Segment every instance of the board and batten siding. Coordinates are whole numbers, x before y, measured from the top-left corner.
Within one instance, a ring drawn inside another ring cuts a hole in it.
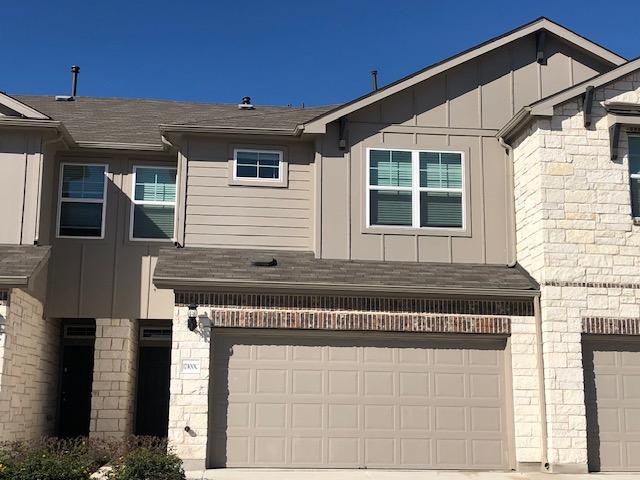
[[[132,170],[134,165],[175,166],[175,157],[160,154],[146,155],[130,155],[122,153],[98,153],[70,152],[59,154],[47,160],[44,174],[46,183],[52,185],[42,216],[48,219],[49,225],[42,235],[42,243],[53,245],[49,266],[48,292],[45,313],[48,317],[69,318],[104,318],[159,319],[171,318],[173,309],[173,291],[157,289],[153,284],[152,279],[160,247],[174,245],[171,241],[161,242],[133,241],[129,239],[132,186]],[[105,234],[104,239],[56,238],[59,175],[61,162],[70,163],[103,163],[108,165]]]
[[[285,142],[274,139],[258,144],[240,141],[231,142],[227,139],[202,139],[190,138],[183,154],[187,160],[186,209],[184,224],[184,246],[197,247],[268,248],[294,250],[312,250],[313,197],[313,144],[296,141]],[[284,159],[288,164],[288,182],[286,187],[230,185],[229,178],[230,161],[233,157],[233,148],[273,149],[284,150]]]
[[[530,35],[451,69],[348,115],[346,127],[347,150],[338,150],[338,122],[328,125],[327,132],[322,139],[318,163],[321,179],[319,196],[320,218],[317,224],[317,254],[324,258],[458,263],[507,264],[515,260],[514,243],[512,175],[508,155],[496,137],[497,131],[523,106],[610,69],[610,65],[551,35],[547,37],[544,64],[536,62],[536,35]],[[366,229],[366,148],[460,151],[465,152],[465,160],[468,202],[467,231],[461,232],[409,229],[405,233],[396,228]]]

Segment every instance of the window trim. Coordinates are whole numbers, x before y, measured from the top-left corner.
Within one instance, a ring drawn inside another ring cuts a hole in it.
[[[627,144],[628,148],[628,166],[627,164],[629,175],[629,189],[630,197],[631,217],[634,222],[640,222],[640,212],[638,212],[637,216],[634,216],[633,207],[633,198],[632,183],[632,179],[636,179],[640,182],[640,173],[632,174],[631,171],[631,138],[636,138],[640,140],[640,135],[628,134]]]
[[[56,231],[56,238],[67,239],[96,240],[103,240],[105,235],[107,196],[107,191],[109,168],[107,163],[71,162],[60,162],[57,202]],[[84,236],[62,235],[60,233],[61,207],[63,202],[72,203],[103,203],[102,213],[101,236]],[[103,199],[83,199],[63,198],[62,193],[64,174],[64,167],[69,165],[72,166],[97,166],[104,167],[103,192]]]
[[[237,147],[233,149],[233,154],[231,179],[234,184],[247,185],[260,185],[277,186],[286,185],[284,162],[284,151],[277,149],[257,149]],[[265,179],[257,177],[243,177],[237,175],[237,160],[238,152],[242,152],[278,154],[279,161],[278,170],[278,179]]]
[[[129,240],[133,242],[166,242],[174,243],[176,240],[177,196],[178,198],[178,176],[177,167],[175,166],[148,164],[136,164],[132,166],[132,179],[131,202],[129,217]],[[134,237],[134,214],[136,205],[172,205],[174,208],[173,231],[171,238],[154,238]],[[137,171],[138,168],[172,170],[176,170],[176,198],[173,202],[159,201],[137,200],[135,198]]]
[[[463,150],[455,150],[420,148],[412,149],[383,146],[366,147],[365,154],[365,203],[364,201],[365,211],[364,233],[404,233],[465,235],[469,234],[467,216],[468,184],[466,159],[468,154]],[[412,187],[378,186],[370,186],[370,150],[402,151],[411,153],[412,165]],[[461,192],[462,223],[461,227],[444,227],[420,226],[420,193],[425,191]],[[461,189],[424,187],[420,187],[420,168],[419,155],[421,153],[448,153],[461,154],[461,175],[462,185]],[[407,191],[412,192],[412,225],[383,225],[371,224],[370,217],[370,190]]]

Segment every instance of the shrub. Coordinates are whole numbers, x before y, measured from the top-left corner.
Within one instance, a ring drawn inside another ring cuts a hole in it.
[[[114,468],[110,477],[113,480],[185,480],[185,475],[182,466],[182,462],[176,455],[160,451],[154,451],[148,448],[139,448],[131,450],[127,453],[113,465]]]
[[[86,480],[103,465],[109,464],[114,467],[109,477],[115,480],[136,480],[140,479],[159,480],[184,480],[181,460],[173,454],[167,454],[167,439],[152,437],[130,437],[123,440],[106,440],[82,438],[69,440],[50,438],[27,442],[15,442],[0,444],[0,480]]]

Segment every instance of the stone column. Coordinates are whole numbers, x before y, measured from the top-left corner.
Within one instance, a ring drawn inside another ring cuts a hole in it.
[[[206,468],[208,437],[209,387],[210,347],[210,323],[207,315],[201,315],[198,322],[198,327],[193,333],[187,329],[187,307],[175,307],[172,335],[170,402],[168,438],[171,446],[184,462],[185,470],[198,470]]]
[[[511,339],[512,380],[515,436],[515,455],[519,470],[541,470],[542,450],[541,408],[540,397],[538,359],[538,344],[536,334],[536,319],[532,316],[517,317],[511,317]]]
[[[104,438],[121,438],[133,433],[135,418],[135,404],[137,373],[138,336],[137,322],[126,319],[96,319],[96,331],[91,409],[90,436]]]
[[[53,433],[55,422],[56,399],[58,382],[59,322],[43,318],[43,303],[25,290],[13,289],[8,293],[8,304],[4,294],[0,294],[0,442],[9,441],[35,439],[47,434]]]
[[[587,473],[587,460],[586,411],[584,400],[584,384],[581,336],[582,331],[581,312],[587,305],[586,288],[570,286],[543,286],[541,288],[541,303],[542,323],[548,440],[548,459],[551,473]]]

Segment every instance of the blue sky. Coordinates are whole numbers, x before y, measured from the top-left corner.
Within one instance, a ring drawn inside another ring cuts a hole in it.
[[[167,0],[144,1],[122,0],[3,0],[1,8],[0,44],[2,48],[0,90],[17,94],[66,94],[69,90],[71,64],[80,64],[79,95],[170,99],[237,103],[243,95],[250,95],[256,104],[301,104],[312,105],[342,103],[369,91],[369,71],[377,68],[382,85],[544,15],[628,58],[640,56],[640,29],[636,28],[640,5],[639,0],[616,0],[614,14],[610,14],[606,2],[589,0],[520,1],[344,0],[261,1]]]

